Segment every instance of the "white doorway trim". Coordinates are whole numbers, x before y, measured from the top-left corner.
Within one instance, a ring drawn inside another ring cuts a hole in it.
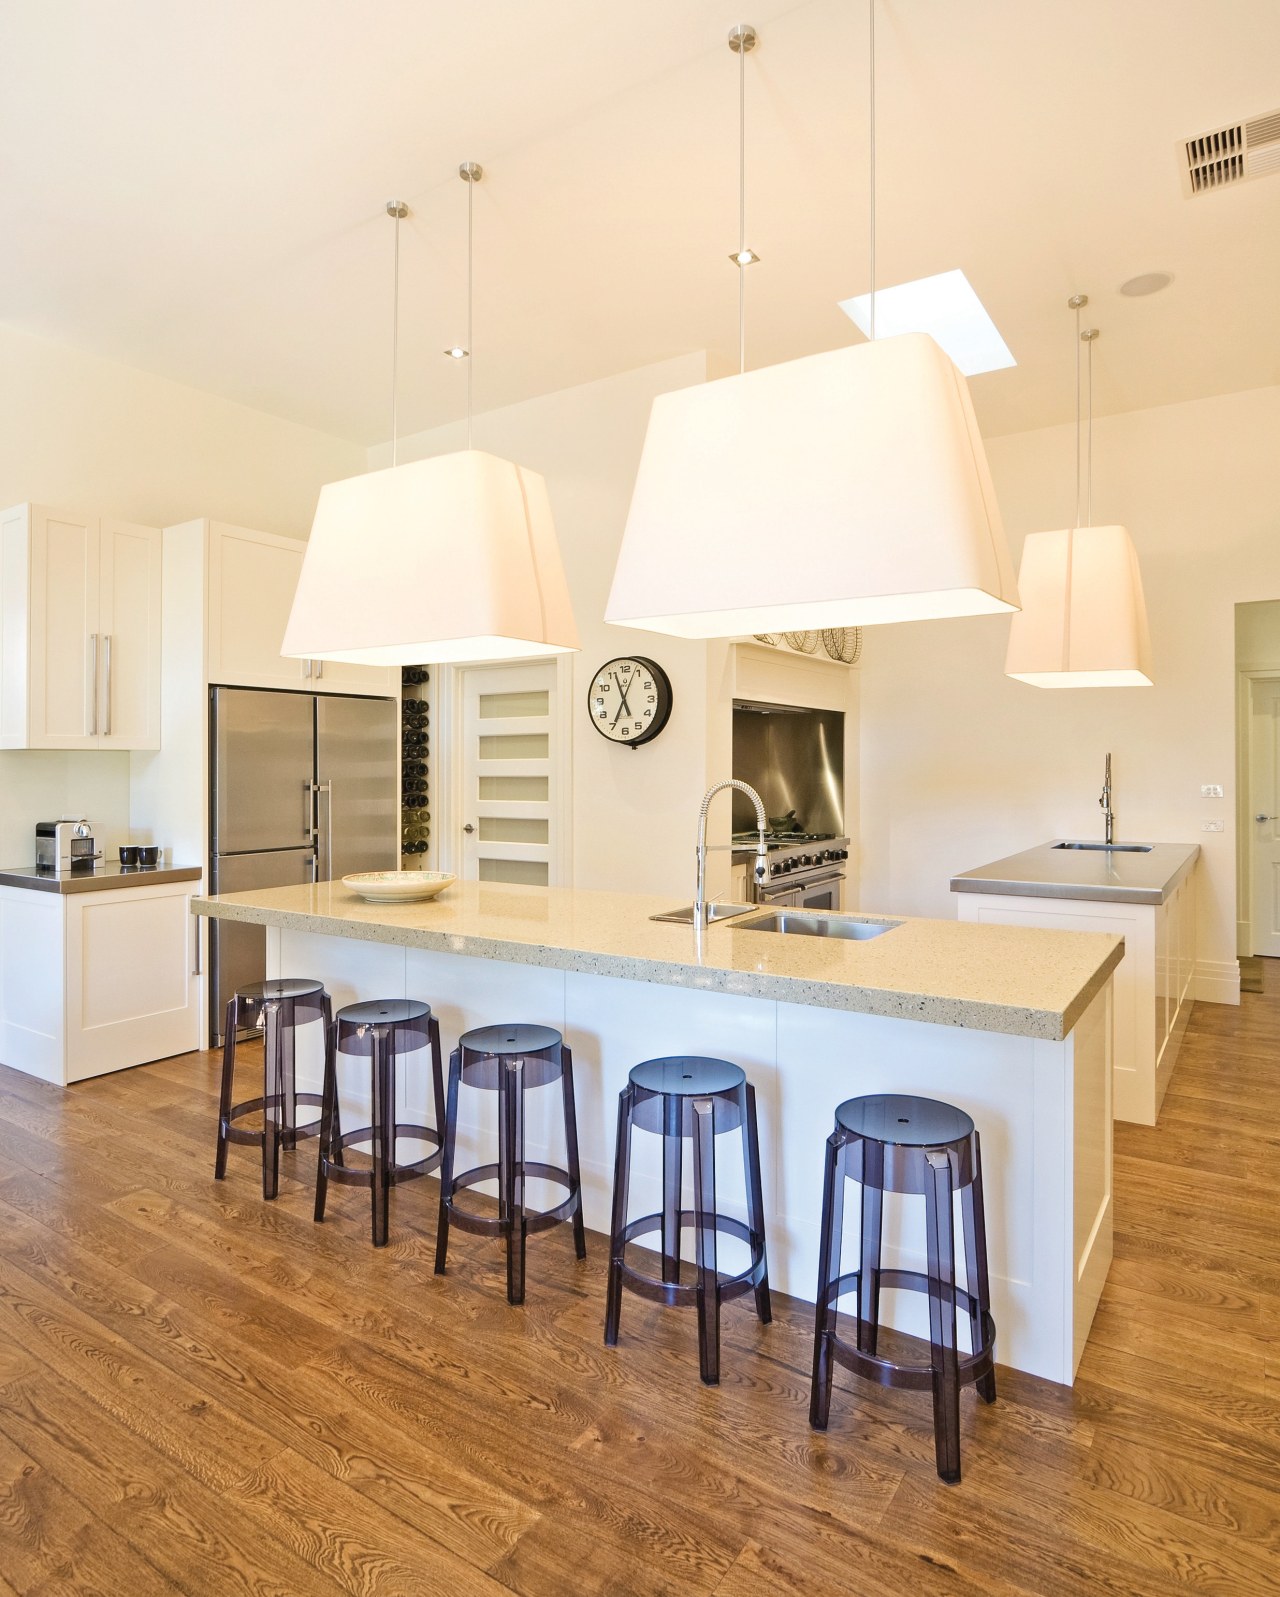
[[[435,868],[461,875],[462,848],[461,831],[465,808],[463,788],[464,756],[464,691],[467,673],[495,673],[525,664],[546,664],[545,657],[470,665],[433,667],[435,725],[431,741],[439,768],[431,785],[437,806],[432,831],[436,844]],[[554,725],[552,748],[557,777],[556,847],[549,863],[550,886],[573,886],[573,654],[555,656]]]
[[[1237,956],[1252,956],[1254,937],[1253,875],[1255,830],[1252,805],[1252,754],[1253,686],[1255,682],[1280,680],[1280,668],[1240,666],[1237,671],[1236,726],[1237,776]]]

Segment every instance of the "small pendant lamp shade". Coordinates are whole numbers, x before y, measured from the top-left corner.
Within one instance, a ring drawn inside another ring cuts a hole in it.
[[[1017,606],[1017,586],[966,381],[935,342],[925,334],[905,334],[758,369],[655,399],[606,614],[607,621],[687,638],[710,638],[1010,611]]]
[[[580,647],[544,480],[539,474],[479,450],[464,450],[328,484],[321,492],[282,649],[284,656],[380,665],[483,661],[564,652]]]
[[[1126,528],[1112,525],[1033,533],[1025,539],[1019,581],[1023,609],[1012,620],[1005,671],[1009,676],[1038,687],[1152,686],[1149,633],[1138,558]]]

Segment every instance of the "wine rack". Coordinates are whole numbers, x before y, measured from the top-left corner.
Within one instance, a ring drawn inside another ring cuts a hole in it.
[[[402,777],[401,808],[402,855],[411,868],[424,868],[430,843],[429,774],[429,670],[420,666],[402,667],[401,772]]]

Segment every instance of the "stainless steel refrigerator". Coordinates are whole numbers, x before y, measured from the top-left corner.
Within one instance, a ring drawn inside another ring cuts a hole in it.
[[[211,892],[225,893],[335,879],[352,872],[396,868],[399,842],[398,711],[396,700],[219,687],[211,689]],[[210,1035],[214,1045],[221,1043],[226,1003],[238,987],[265,979],[265,928],[210,920]]]

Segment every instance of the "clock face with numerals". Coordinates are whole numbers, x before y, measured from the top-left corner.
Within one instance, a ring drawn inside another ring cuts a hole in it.
[[[592,723],[598,732],[612,742],[635,748],[655,738],[666,725],[672,706],[671,680],[657,663],[642,657],[624,657],[609,661],[597,671],[589,690],[588,707]]]

